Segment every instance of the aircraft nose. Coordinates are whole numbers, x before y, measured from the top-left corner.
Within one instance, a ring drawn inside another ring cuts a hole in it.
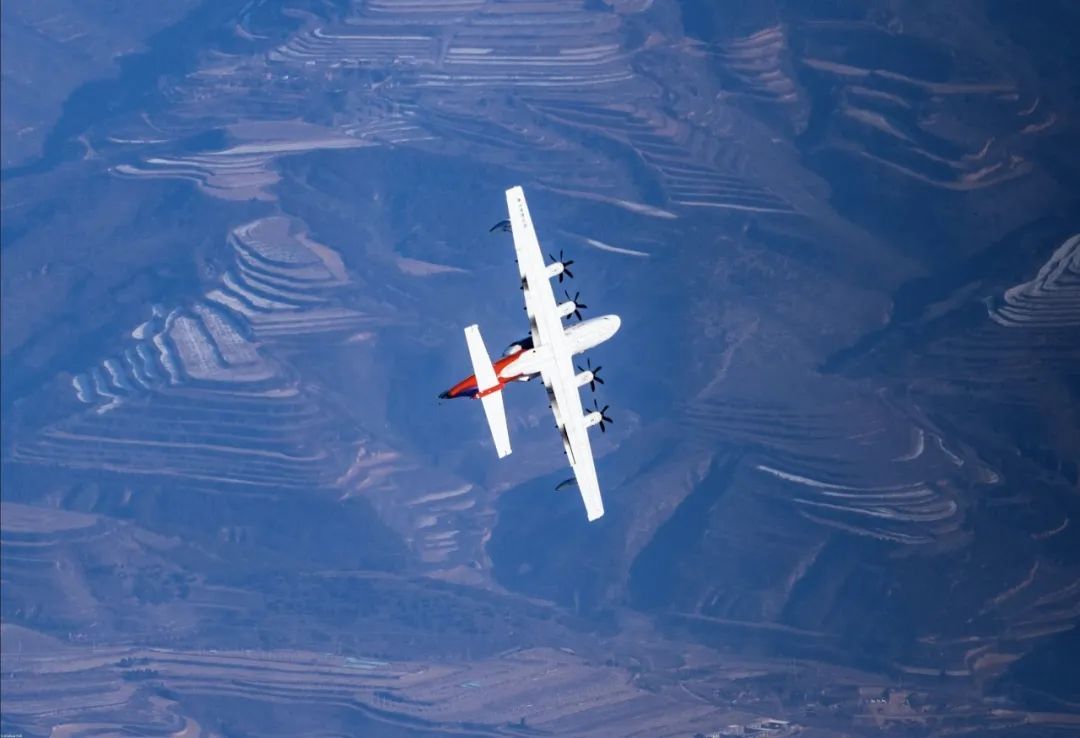
[[[611,335],[614,335],[620,329],[621,325],[621,320],[619,316],[615,315],[609,315],[608,319],[611,324]]]

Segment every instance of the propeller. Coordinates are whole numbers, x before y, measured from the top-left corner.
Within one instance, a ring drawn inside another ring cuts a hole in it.
[[[497,231],[495,230],[500,230],[504,232],[511,232],[511,224],[509,220],[502,220],[497,223],[490,228],[489,233]]]
[[[600,414],[601,418],[599,424],[600,429],[602,433],[606,432],[605,424],[613,424],[614,421],[606,415],[606,412],[610,406],[606,405],[602,408],[598,407],[598,403],[594,397],[594,410]]]
[[[564,260],[563,251],[564,250],[560,249],[559,257],[557,261],[563,265],[563,272],[559,272],[558,279],[559,283],[562,283],[564,275],[570,278],[573,278],[573,273],[569,270],[569,266],[575,262],[572,260]],[[555,257],[549,253],[548,255],[551,260],[556,261]]]
[[[589,307],[585,304],[578,302],[580,292],[576,292],[573,298],[571,298],[568,292],[564,290],[564,293],[569,301],[574,302],[575,309],[572,314],[580,321],[584,319],[583,318],[580,311]]]
[[[589,384],[591,391],[596,392],[596,383],[605,384],[604,380],[599,376],[599,372],[602,368],[602,366],[592,367],[591,363],[591,359],[587,359],[587,370],[592,373],[593,377]],[[586,370],[576,366],[577,371],[581,372]]]

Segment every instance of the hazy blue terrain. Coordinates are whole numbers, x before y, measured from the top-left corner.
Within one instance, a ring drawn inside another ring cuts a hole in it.
[[[460,735],[691,736],[777,719],[772,735],[1072,735],[1080,724],[1080,258],[1080,12],[1066,2],[544,0],[412,0],[134,3],[13,0],[2,5],[0,156],[2,167],[2,593],[2,728],[5,735]],[[523,185],[545,250],[575,259],[569,293],[580,292],[588,314],[619,313],[623,329],[588,357],[605,368],[596,397],[616,422],[592,438],[608,515],[589,525],[576,492],[554,488],[570,474],[538,383],[507,388],[513,456],[497,461],[478,403],[435,399],[471,370],[461,328],[478,321],[492,353],[527,334],[509,234],[487,231],[505,216],[504,189]]]

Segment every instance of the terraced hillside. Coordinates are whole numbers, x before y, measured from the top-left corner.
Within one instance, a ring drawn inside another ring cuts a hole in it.
[[[52,15],[5,7],[3,271],[3,729],[30,735],[125,730],[219,735],[381,731],[403,735],[685,735],[781,717],[828,735],[872,734],[893,719],[915,729],[1069,730],[1076,725],[1067,669],[1047,654],[1068,653],[1080,610],[1075,539],[1080,461],[1080,238],[1075,84],[1070,74],[1076,11],[1056,0],[1024,12],[1005,3],[716,3],[694,0],[366,0],[290,3],[225,2],[98,26],[101,43],[71,30],[88,10],[58,3]],[[608,515],[589,526],[574,492],[553,492],[568,475],[542,392],[529,383],[506,390],[515,454],[499,464],[477,407],[435,398],[470,370],[460,328],[479,321],[493,353],[526,333],[508,236],[487,230],[504,216],[504,188],[523,184],[545,249],[569,256],[588,313],[619,312],[623,330],[590,357],[607,378],[597,394],[616,422],[593,439]],[[42,42],[87,65],[34,102]],[[859,691],[903,687],[935,696],[926,707],[888,717]]]

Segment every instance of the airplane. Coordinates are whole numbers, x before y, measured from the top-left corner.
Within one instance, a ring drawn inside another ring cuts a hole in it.
[[[573,261],[564,260],[561,250],[559,259],[546,264],[522,188],[517,186],[505,191],[510,221],[503,221],[491,230],[503,229],[502,223],[507,223],[513,238],[526,312],[530,322],[530,335],[510,345],[499,359],[492,362],[476,323],[463,329],[474,373],[438,396],[442,399],[468,397],[480,400],[499,456],[503,458],[512,453],[501,390],[512,382],[524,382],[540,377],[546,389],[551,409],[590,522],[603,516],[604,509],[587,429],[598,425],[603,433],[612,421],[594,398],[592,411],[585,413],[578,390],[588,384],[593,391],[604,381],[589,360],[585,368],[574,366],[573,357],[609,340],[621,327],[619,315],[609,315],[583,320],[581,312],[586,306],[566,291],[566,302],[556,303],[551,279],[573,276],[566,267]],[[579,322],[565,327],[562,320],[574,315]]]

